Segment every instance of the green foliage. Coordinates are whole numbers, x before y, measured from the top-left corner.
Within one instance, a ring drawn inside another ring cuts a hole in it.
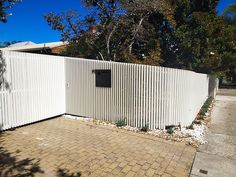
[[[225,76],[228,78],[233,78],[233,81],[236,85],[236,3],[229,5],[229,7],[224,11],[223,16],[226,27],[226,28],[228,35],[228,44],[224,51],[224,55],[223,56],[221,69],[222,73],[221,75]]]
[[[116,0],[112,1],[100,0],[83,0],[89,13],[84,17],[79,16],[76,12],[70,11],[66,13],[58,14],[50,13],[44,17],[52,29],[60,31],[62,36],[62,40],[66,40],[71,43],[62,54],[64,55],[103,60],[110,60],[122,62],[139,63],[153,65],[158,65],[191,70],[199,72],[221,75],[236,76],[236,67],[234,61],[236,46],[235,5],[231,5],[225,13],[223,17],[217,15],[216,8],[219,0],[186,0],[166,1],[162,0],[158,1],[154,0],[146,1],[147,0],[134,1]]]
[[[170,29],[164,31],[164,38],[165,42],[163,46],[163,50],[168,51],[164,53],[165,55],[164,64],[165,66],[174,67],[191,70],[199,72],[210,73],[214,73],[218,71],[221,64],[221,58],[223,53],[222,49],[225,48],[226,40],[224,36],[227,36],[227,33],[224,28],[224,22],[222,18],[217,15],[215,8],[217,1],[204,0],[200,1],[178,0],[177,3],[177,7],[175,13],[176,24],[176,28]],[[167,59],[171,57],[171,60]]]
[[[167,133],[171,135],[175,132],[174,131],[173,128],[169,128],[168,130],[167,128]]]
[[[122,127],[127,125],[127,119],[126,118],[122,118],[122,119],[117,120],[115,123],[117,127]]]
[[[213,97],[209,97],[205,102],[203,106],[202,106],[200,111],[199,112],[200,118],[202,118],[203,120],[203,118],[206,114],[208,111],[209,107],[211,104],[213,100]]]
[[[160,65],[161,61],[160,56],[160,49],[159,32],[155,29],[153,21],[150,17],[160,12],[160,18],[166,17],[169,22],[174,23],[173,12],[173,7],[174,5],[171,0],[162,0],[158,1],[154,0],[147,1],[143,0],[137,1],[116,0],[112,1],[100,0],[83,0],[90,13],[84,17],[79,16],[76,12],[70,11],[66,13],[59,14],[49,13],[44,17],[53,30],[57,30],[61,32],[62,40],[66,40],[72,43],[62,54],[64,55],[75,56],[94,59],[120,61],[124,62],[141,63],[155,65]],[[75,44],[80,47],[75,48]]]
[[[206,101],[204,105],[208,107],[209,107],[212,102],[214,99],[213,97],[209,97]]]
[[[66,46],[66,47],[61,53],[61,55],[66,56],[72,56],[76,57],[78,49],[79,50],[80,50],[79,45],[75,43],[70,43],[70,44]]]
[[[11,15],[6,11],[11,8],[12,8],[12,6],[16,3],[20,1],[21,0],[1,0],[0,3],[0,22],[6,23],[7,21],[7,16]]]
[[[236,3],[232,4],[230,4],[226,10],[225,8],[225,12],[224,10],[223,15],[225,19],[226,24],[231,25],[232,25],[236,26]]]

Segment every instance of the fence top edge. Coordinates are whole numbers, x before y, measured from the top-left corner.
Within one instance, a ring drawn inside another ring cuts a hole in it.
[[[94,59],[80,58],[64,56],[49,55],[45,54],[30,53],[24,52],[13,51],[5,50],[0,49],[0,50],[3,54],[4,55],[11,54],[15,55],[18,54],[22,56],[35,56],[48,57],[60,59],[59,58],[66,60],[73,60],[87,62],[107,63],[112,64],[128,66],[136,66],[141,67],[154,68],[158,68],[171,71],[183,71],[191,73],[193,73],[201,75],[209,75],[204,73],[199,73],[189,70],[184,69],[172,68],[160,66],[155,66],[142,64],[128,63],[119,62],[111,61],[96,60]]]

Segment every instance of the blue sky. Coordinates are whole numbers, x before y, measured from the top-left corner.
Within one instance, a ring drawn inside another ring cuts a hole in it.
[[[17,4],[9,11],[14,14],[8,18],[8,22],[6,24],[0,23],[0,42],[7,41],[12,41],[16,40],[21,41],[32,41],[36,43],[52,42],[60,40],[60,35],[58,32],[51,30],[42,16],[50,12],[61,12],[73,9],[77,10],[81,14],[87,13],[83,9],[83,3],[79,0],[22,0],[22,3]],[[219,4],[217,8],[219,14],[221,14],[224,9],[231,3],[236,3],[236,0],[220,0]]]

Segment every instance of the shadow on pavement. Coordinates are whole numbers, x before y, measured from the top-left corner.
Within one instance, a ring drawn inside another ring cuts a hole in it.
[[[39,166],[39,161],[38,161],[35,159],[29,159],[29,158],[18,160],[16,154],[20,152],[17,152],[13,154],[15,155],[12,154],[2,146],[4,133],[0,132],[0,176],[7,177],[9,176],[14,177],[23,177],[27,176],[28,177],[32,177],[37,173],[43,173],[43,172]]]
[[[5,133],[0,131],[0,177],[33,177],[37,175],[35,174],[44,174],[44,172],[41,168],[39,164],[40,164],[40,160],[39,159],[29,158],[21,159],[17,158],[19,153],[22,151],[18,150],[17,151],[13,153],[8,151],[8,150],[3,147],[4,139],[4,138],[8,138],[7,137]],[[80,172],[74,173],[70,173],[68,170],[59,168],[56,172],[56,176],[59,177],[81,177],[81,173]]]
[[[62,169],[58,169],[57,173],[57,177],[81,177],[81,173],[80,172],[74,173],[69,173],[68,170]]]

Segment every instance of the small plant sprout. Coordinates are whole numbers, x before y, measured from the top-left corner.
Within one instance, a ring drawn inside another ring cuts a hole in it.
[[[171,127],[167,129],[167,133],[171,135],[175,132],[174,131],[172,127]]]
[[[206,116],[206,112],[207,113],[210,106],[213,100],[213,97],[209,97],[205,102],[203,106],[202,106],[200,111],[199,112],[199,119],[204,119],[204,116]]]
[[[122,118],[122,119],[117,120],[115,123],[117,127],[122,127],[127,125],[127,119],[126,118]]]
[[[190,125],[185,128],[188,129],[192,129],[193,130],[194,129],[193,124]]]

